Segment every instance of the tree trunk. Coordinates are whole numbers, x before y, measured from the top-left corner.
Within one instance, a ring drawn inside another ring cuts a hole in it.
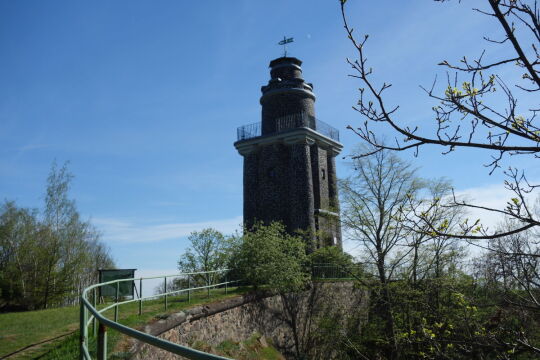
[[[384,257],[383,253],[379,253],[378,270],[382,290],[381,293],[381,298],[379,304],[381,310],[381,314],[385,322],[385,330],[389,346],[387,350],[387,359],[395,359],[397,356],[397,344],[395,336],[395,326],[392,312],[392,308],[390,292],[388,286],[388,279],[386,278]]]

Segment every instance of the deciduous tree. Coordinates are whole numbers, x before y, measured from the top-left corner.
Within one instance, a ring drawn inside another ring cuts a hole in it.
[[[35,309],[74,304],[78,301],[79,295],[83,288],[97,281],[97,269],[114,267],[114,263],[107,248],[99,239],[99,234],[90,222],[81,220],[74,201],[69,196],[70,183],[73,177],[66,165],[60,168],[53,162],[47,182],[44,208],[41,213],[37,210],[20,208],[13,201],[6,201],[0,211],[0,289],[1,305],[10,308]]]
[[[403,264],[411,249],[402,251],[411,232],[403,221],[399,221],[410,204],[410,198],[416,198],[423,183],[416,175],[415,171],[410,164],[400,159],[394,154],[387,151],[379,151],[368,157],[353,157],[354,174],[341,182],[342,222],[346,229],[349,239],[360,243],[367,256],[367,261],[376,271],[378,281],[380,285],[380,297],[377,305],[386,325],[387,357],[395,358],[397,351],[397,346],[391,296],[388,284],[395,274],[396,269]]]
[[[246,229],[243,234],[238,263],[242,276],[248,283],[257,287],[266,287],[278,292],[284,309],[284,314],[277,314],[292,330],[295,348],[294,355],[296,359],[301,359],[306,350],[301,342],[301,333],[306,330],[306,324],[300,324],[299,315],[305,303],[301,292],[307,288],[310,277],[305,243],[301,236],[294,236],[288,233],[282,223],[274,222],[268,225],[256,224],[250,229]]]
[[[234,237],[226,237],[217,230],[211,228],[207,228],[200,231],[194,231],[187,237],[190,244],[188,248],[181,256],[178,262],[178,268],[182,273],[195,272],[209,272],[226,268],[231,258],[237,247],[238,238]],[[209,284],[214,282],[218,277],[224,274],[208,273],[192,277],[193,280],[198,281],[202,284]]]

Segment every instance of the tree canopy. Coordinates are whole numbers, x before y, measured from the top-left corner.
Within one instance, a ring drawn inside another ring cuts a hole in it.
[[[73,199],[69,198],[69,190],[73,176],[65,165],[60,168],[54,162],[48,176],[43,210],[21,208],[13,201],[5,201],[0,210],[0,308],[13,309],[39,309],[76,303],[83,288],[97,281],[97,269],[102,268],[112,268],[114,264],[107,247],[102,243],[98,232],[89,221],[82,220]]]

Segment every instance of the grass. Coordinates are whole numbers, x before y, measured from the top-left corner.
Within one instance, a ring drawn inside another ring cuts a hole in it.
[[[20,348],[78,329],[79,315],[79,306],[28,312],[0,314],[0,358]],[[119,310],[119,323],[134,328],[143,326],[154,319],[162,318],[171,313],[199,304],[211,302],[225,298],[235,296],[246,292],[247,288],[229,288],[228,294],[224,294],[224,289],[211,289],[211,297],[208,299],[206,289],[192,294],[189,304],[185,293],[174,297],[169,296],[167,312],[165,311],[163,298],[156,300],[143,301],[143,312],[141,316],[138,315],[138,302],[122,305]],[[79,348],[79,332],[75,331],[72,335],[47,344],[40,345],[22,352],[9,359],[74,359],[78,357]],[[108,335],[108,346],[110,359],[119,359],[126,358],[127,341],[122,340],[122,334],[109,328]],[[95,349],[94,339],[90,338],[89,348],[92,354]],[[107,318],[114,318],[114,310],[109,310],[104,313]],[[89,327],[89,335],[92,335],[92,327]]]
[[[37,311],[19,312],[0,314],[0,358],[16,350],[31,344],[58,336],[72,331],[78,329],[78,325],[79,307],[66,307],[61,308]]]

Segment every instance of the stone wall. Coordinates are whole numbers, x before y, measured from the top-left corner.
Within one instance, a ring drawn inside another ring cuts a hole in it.
[[[287,358],[291,358],[296,351],[300,351],[312,359],[329,359],[336,358],[336,329],[344,329],[351,326],[358,327],[367,315],[367,292],[356,288],[352,282],[337,282],[335,283],[316,283],[310,290],[299,294],[286,296],[272,295],[260,296],[250,295],[242,296],[195,308],[172,315],[168,319],[159,321],[146,327],[146,332],[179,344],[190,346],[199,342],[215,346],[226,340],[238,342],[248,339],[253,333],[258,333],[271,340],[274,346]],[[133,349],[136,354],[132,359],[158,359],[165,360],[182,358],[146,344],[137,343]]]

